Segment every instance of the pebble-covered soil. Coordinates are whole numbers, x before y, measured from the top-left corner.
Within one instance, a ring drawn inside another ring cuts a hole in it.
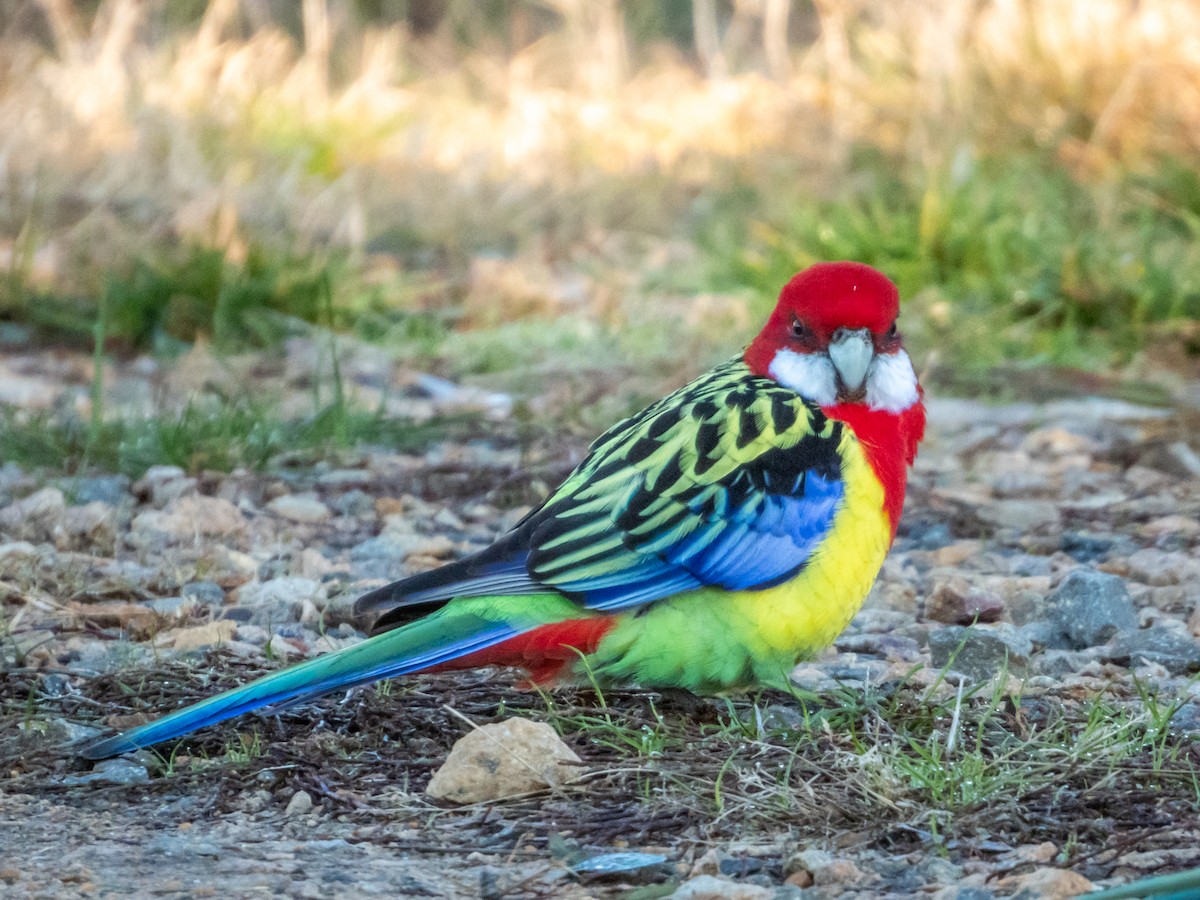
[[[959,898],[1072,896],[1089,886],[1200,864],[1200,794],[1182,778],[1129,776],[1141,755],[1082,790],[1064,762],[1060,791],[1042,790],[1004,808],[943,798],[940,818],[899,788],[891,795],[829,761],[870,758],[869,747],[848,752],[835,728],[797,742],[799,700],[780,694],[723,701],[571,687],[548,697],[517,689],[510,673],[426,676],[208,730],[164,758],[148,752],[94,766],[74,758],[63,745],[209,694],[267,669],[358,641],[351,605],[364,590],[481,548],[514,523],[545,487],[568,472],[585,447],[580,438],[519,439],[500,398],[474,392],[487,401],[474,438],[402,454],[379,448],[225,474],[155,467],[136,479],[105,473],[71,476],[0,464],[0,895],[41,896],[128,894],[174,896],[608,896],[634,889],[643,897]],[[1004,727],[1015,734],[1031,722],[1153,705],[1172,772],[1200,772],[1200,462],[1194,441],[1196,412],[1084,398],[1005,405],[935,398],[897,543],[866,606],[833,650],[797,669],[795,681],[827,707],[846,691],[904,697],[998,696]],[[514,715],[550,720],[589,770],[582,780],[536,796],[460,808],[428,798],[422,791],[457,739],[472,726]],[[580,861],[606,852],[652,853],[614,873],[590,873]],[[754,779],[783,758],[799,773],[784,791],[757,790]],[[49,378],[28,375],[8,386],[11,403],[46,400]],[[740,720],[747,736],[716,760],[705,749]],[[604,731],[605,704],[634,729]],[[647,734],[646,747],[619,746],[617,735]]]

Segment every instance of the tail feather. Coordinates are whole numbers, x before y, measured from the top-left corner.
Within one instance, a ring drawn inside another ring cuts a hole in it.
[[[469,614],[437,614],[376,636],[342,650],[316,658],[194,704],[126,732],[92,742],[78,751],[85,759],[100,760],[178,737],[243,713],[270,706],[288,705],[389,677],[418,672],[491,647],[529,629]]]

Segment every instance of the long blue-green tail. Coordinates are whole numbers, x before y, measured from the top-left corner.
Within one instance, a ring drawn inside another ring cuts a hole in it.
[[[330,654],[321,656],[184,708],[132,730],[88,744],[77,752],[85,758],[96,760],[114,756],[184,735],[195,730],[262,707],[285,705],[386,678],[421,671],[495,645],[529,628],[523,627],[457,609],[447,609]]]
[[[1146,879],[1099,892],[1083,895],[1090,900],[1126,900],[1126,898],[1141,898],[1157,900],[1197,900],[1200,896],[1200,867],[1185,871]]]

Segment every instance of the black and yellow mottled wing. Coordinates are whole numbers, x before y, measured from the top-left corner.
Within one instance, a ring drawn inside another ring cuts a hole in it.
[[[716,586],[733,590],[760,589],[778,584],[799,572],[829,530],[844,493],[839,450],[843,426],[777,382],[754,376],[739,359],[726,363],[605,433],[592,445],[588,457],[545,502],[492,547],[448,567],[403,581],[363,598],[360,609],[396,609],[376,625],[387,628],[452,597],[560,592],[591,609],[616,611],[703,586]]]

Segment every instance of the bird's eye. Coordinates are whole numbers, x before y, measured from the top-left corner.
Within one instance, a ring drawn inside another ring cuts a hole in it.
[[[791,331],[793,338],[800,339],[807,337],[809,332],[806,326],[798,320],[793,320]]]
[[[886,333],[886,336],[890,338],[898,336],[898,327],[896,322],[893,322],[890,327]]]

